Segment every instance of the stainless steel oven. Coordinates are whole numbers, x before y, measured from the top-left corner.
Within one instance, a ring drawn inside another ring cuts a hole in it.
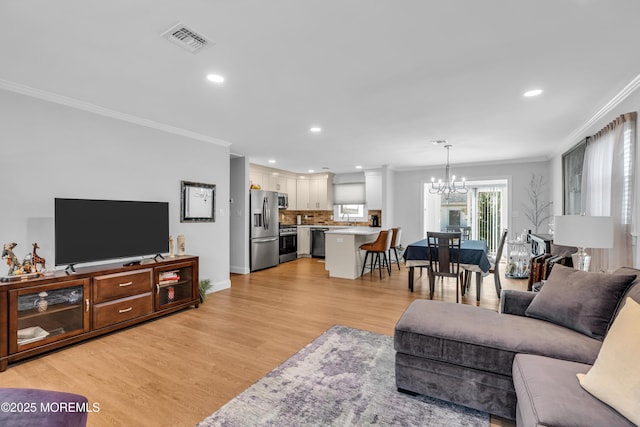
[[[290,225],[280,224],[279,241],[279,255],[280,263],[295,260],[297,257],[297,227],[294,225]]]

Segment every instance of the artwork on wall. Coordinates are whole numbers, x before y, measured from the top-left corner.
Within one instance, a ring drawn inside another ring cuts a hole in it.
[[[216,186],[213,184],[208,184],[185,181],[181,181],[181,222],[215,222],[215,194]]]
[[[562,155],[563,183],[563,215],[578,215],[582,213],[582,173],[586,146],[588,137]]]

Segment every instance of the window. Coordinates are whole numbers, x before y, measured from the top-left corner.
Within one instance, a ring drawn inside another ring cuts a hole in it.
[[[344,204],[340,205],[334,205],[334,221],[339,222],[357,222],[368,221],[365,211],[365,204]]]
[[[500,240],[502,230],[508,227],[506,211],[508,180],[498,179],[499,180],[467,181],[468,192],[464,194],[455,193],[447,200],[439,195],[430,193],[431,182],[424,182],[423,187],[423,237],[429,231],[459,231],[471,239],[486,240],[490,254],[495,254]]]

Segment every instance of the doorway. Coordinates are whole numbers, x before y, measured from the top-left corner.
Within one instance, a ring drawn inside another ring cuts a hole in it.
[[[491,255],[495,255],[499,244],[502,230],[508,227],[507,213],[508,199],[508,179],[469,181],[465,184],[468,190],[466,194],[454,193],[447,199],[439,195],[430,193],[431,183],[426,181],[423,185],[423,238],[426,238],[427,231],[442,231],[459,230],[463,233],[463,237],[486,241]]]

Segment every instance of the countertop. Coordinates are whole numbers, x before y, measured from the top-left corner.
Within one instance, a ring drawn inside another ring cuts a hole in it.
[[[326,228],[331,230],[338,229],[372,229],[380,231],[381,227],[359,226],[337,225],[294,225],[298,228]]]
[[[324,234],[337,234],[362,235],[366,235],[377,234],[381,231],[381,227],[374,227],[359,226],[355,227],[348,227],[331,229]]]

